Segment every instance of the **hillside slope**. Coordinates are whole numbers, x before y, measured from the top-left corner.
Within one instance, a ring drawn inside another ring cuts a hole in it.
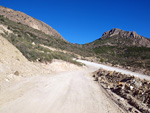
[[[112,29],[110,31],[104,32],[101,38],[102,39],[110,38],[114,38],[116,37],[117,39],[114,43],[113,41],[114,45],[116,43],[117,45],[121,44],[123,46],[130,46],[145,47],[150,47],[150,43],[149,39],[138,34],[134,31],[130,32],[132,31],[126,31],[116,28]]]
[[[4,15],[3,16],[8,18],[8,19],[13,21],[17,23],[21,23],[25,25],[27,25],[33,28],[41,31],[44,32],[44,33],[54,37],[57,38],[64,39],[62,40],[66,41],[57,31],[50,26],[45,23],[30,16],[29,16],[26,14],[22,12],[13,10],[2,6],[0,6],[0,15]]]
[[[139,71],[139,69],[142,73],[150,75],[150,41],[149,39],[137,34],[137,33],[133,31],[133,32],[121,30],[116,28],[109,31],[103,33],[102,37],[90,43],[84,45],[84,47],[88,48],[92,50],[97,54],[97,58],[101,59],[100,60],[100,62],[108,62],[112,64],[117,66],[118,64],[133,71]]]
[[[29,62],[17,48],[13,45],[6,39],[2,36],[0,35],[0,71],[0,90],[4,86],[6,82],[9,83],[10,81],[19,80],[23,78],[23,77],[27,77],[32,76],[39,75],[43,76],[49,74],[61,72],[71,70],[77,70],[82,68],[78,66],[70,63],[59,60],[53,60],[52,63],[44,64],[46,63],[39,63]],[[0,24],[0,28],[6,29],[5,30],[4,32],[12,33],[8,29],[1,25]],[[1,30],[0,30],[1,33],[3,31]]]
[[[5,81],[3,80],[9,81],[10,79],[14,79],[19,78],[23,76],[27,76],[28,74],[28,76],[33,75],[36,73],[34,72],[38,72],[39,68],[38,68],[34,65],[29,62],[22,54],[20,51],[4,38],[0,35],[0,49],[1,47],[0,52],[0,72],[1,78],[0,76],[0,81]]]
[[[77,63],[71,59],[74,57],[83,56],[88,56],[92,54],[92,52],[87,52],[86,48],[84,48],[80,45],[74,44],[72,44],[60,38],[56,38],[53,36],[48,35],[44,33],[43,32],[28,26],[23,24],[14,22],[3,16],[0,16],[0,29],[4,32],[0,32],[0,34],[4,37],[19,49],[28,60],[32,61],[36,61],[38,60],[42,62],[51,62],[53,58],[54,59],[59,59],[74,63]],[[53,51],[45,47],[50,47],[55,48],[56,51]],[[61,52],[64,50],[69,52]],[[57,51],[57,49],[62,50],[62,51]],[[8,32],[7,31],[7,30],[11,31],[10,33]],[[43,45],[45,46],[40,46]],[[4,28],[5,26],[5,30]]]
[[[137,34],[134,30],[133,32],[130,31],[126,31],[116,28],[114,28],[108,31],[103,33],[102,37],[86,45],[90,48],[93,48],[101,46],[116,46],[121,47],[125,46],[130,47],[136,46],[137,47],[150,47],[150,41],[149,39]]]

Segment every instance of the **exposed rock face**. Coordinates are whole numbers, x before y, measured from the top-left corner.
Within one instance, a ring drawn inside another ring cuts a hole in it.
[[[35,19],[31,17],[26,14],[19,11],[15,11],[11,9],[0,6],[0,15],[2,15],[13,21],[27,25],[35,29],[40,30],[45,33],[51,36],[54,36],[62,39],[65,40],[57,31],[45,23],[39,20]]]
[[[129,31],[125,31],[117,28],[114,28],[109,31],[105,32],[104,32],[102,36],[105,37],[103,36],[109,37],[107,36],[111,37],[117,35],[119,35],[123,37],[127,37],[138,38],[145,38],[143,36],[139,35],[134,31],[133,32]]]
[[[133,43],[128,45],[140,46],[149,47],[150,47],[150,40],[140,35],[138,35],[134,30],[133,32],[129,31],[125,31],[117,28],[114,28],[109,31],[105,32],[104,32],[101,38],[102,39],[113,37],[122,38],[128,39],[126,40],[130,39],[132,42],[130,43]],[[128,44],[128,42],[125,43]]]

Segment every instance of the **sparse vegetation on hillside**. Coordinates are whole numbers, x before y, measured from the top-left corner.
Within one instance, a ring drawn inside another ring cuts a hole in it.
[[[116,46],[120,47],[125,46],[132,46],[133,40],[133,39],[123,37],[119,36],[115,37],[117,36],[112,36],[114,37],[105,38],[101,38],[90,43],[84,45],[88,48],[94,48],[102,46]]]
[[[150,71],[150,48],[142,47],[124,47],[108,46],[99,46],[101,47],[93,48],[94,52],[98,55],[97,56],[101,57],[105,59],[105,60],[103,61],[108,62],[114,65],[117,64],[124,66],[126,66],[142,68],[146,69]]]
[[[150,46],[147,44],[150,44],[146,38],[144,39],[144,36],[143,39],[144,41],[142,42],[142,38],[135,37],[128,37],[122,36],[123,34],[119,33],[121,34],[110,36],[109,38],[109,35],[103,36],[100,39],[96,40],[95,41],[84,45],[85,47],[90,49],[93,50],[96,55],[96,57],[100,59],[100,63],[102,58],[104,61],[105,62],[112,63],[110,64],[116,65],[118,64],[124,67],[133,67],[133,68],[138,70],[139,69],[145,69],[145,70],[150,72],[150,48],[146,46]],[[141,42],[142,43],[144,44],[142,46]],[[127,31],[123,31],[121,32],[125,32]],[[144,45],[145,42],[145,47]]]
[[[0,16],[0,20],[0,23],[9,27],[6,28],[14,32],[10,34],[6,33],[2,35],[6,38],[22,52],[24,56],[30,60],[30,61],[34,61],[38,59],[40,59],[40,61],[51,61],[53,58],[60,59],[70,62],[74,63],[78,63],[72,60],[72,56],[75,57],[77,56],[72,54],[75,53],[84,56],[92,55],[91,54],[91,52],[86,52],[86,49],[74,44],[69,43],[59,38],[47,35],[44,33],[38,30],[37,30],[25,25],[11,21],[8,19],[2,16]],[[41,44],[59,49],[69,51],[74,53],[66,54],[61,52],[56,51],[52,51],[43,47],[40,46],[40,43]],[[1,21],[1,20],[5,20],[3,21]]]
[[[14,33],[10,34],[6,32],[5,31],[4,37],[6,38],[22,52],[26,58],[27,58],[31,61],[34,61],[38,59],[43,62],[45,61],[49,61],[50,62],[53,58],[60,59],[71,62],[76,63],[76,62],[72,60],[72,57],[76,57],[76,54],[86,57],[90,57],[94,56],[98,57],[100,62],[108,62],[114,65],[118,64],[124,66],[129,66],[137,68],[143,68],[149,70],[150,70],[150,48],[134,46],[132,45],[134,40],[133,38],[128,38],[120,36],[115,36],[104,38],[106,37],[93,41],[95,42],[89,43],[84,45],[72,44],[63,40],[58,37],[51,36],[44,33],[40,31],[23,24],[14,22],[2,16],[0,16],[0,23],[9,27],[6,27]],[[71,53],[65,53],[58,51],[52,51],[43,47],[40,46],[41,44],[46,46],[51,47],[62,50],[68,51]]]

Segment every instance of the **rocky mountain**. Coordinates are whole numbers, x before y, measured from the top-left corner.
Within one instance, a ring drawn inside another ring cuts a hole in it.
[[[125,31],[117,28],[114,28],[108,31],[103,33],[102,37],[111,37],[115,35],[119,35],[123,37],[129,37],[137,39],[138,38],[145,38],[143,36],[139,35],[134,31],[133,32],[129,31]]]
[[[119,44],[123,45],[122,44],[127,46],[131,46],[146,47],[150,47],[150,43],[149,39],[137,34],[135,31],[131,32],[132,31],[125,31],[117,28],[113,28],[115,29],[112,29],[108,31],[103,33],[102,38],[101,36],[100,40],[103,40],[107,38],[113,38],[117,39],[113,42],[109,42],[109,43],[114,44]]]
[[[18,23],[23,23],[21,24],[27,25],[33,28],[41,31],[48,35],[53,36],[57,38],[60,38],[66,41],[57,31],[50,26],[45,23],[30,16],[22,12],[13,10],[2,6],[0,6],[0,15],[4,15],[3,16],[8,18],[8,19]]]
[[[103,33],[102,37],[88,44],[85,45],[89,47],[87,48],[93,48],[101,46],[115,46],[126,47],[124,46],[131,47],[135,46],[138,47],[150,47],[150,41],[149,39],[137,34],[135,31],[131,32],[132,31],[125,31],[117,28],[113,28],[115,29],[112,29],[108,31]]]
[[[126,68],[128,67],[132,67],[132,69],[130,68],[132,71],[137,71],[141,69],[143,69],[142,72],[145,72],[143,73],[148,74],[150,71],[150,41],[149,39],[137,34],[135,31],[131,32],[132,31],[126,31],[119,29],[115,28],[103,33],[102,37],[90,43],[83,45],[87,48],[93,50],[96,55],[96,57],[100,59],[100,62],[106,62],[110,63],[114,65],[120,65]]]

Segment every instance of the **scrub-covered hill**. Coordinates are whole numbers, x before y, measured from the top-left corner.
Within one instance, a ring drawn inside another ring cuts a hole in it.
[[[90,43],[83,45],[87,48],[93,50],[101,62],[108,62],[114,65],[118,65],[118,64],[123,66],[134,71],[137,71],[141,69],[143,70],[140,70],[146,74],[150,74],[150,41],[149,39],[137,34],[135,31],[131,32],[132,31],[126,31],[119,29],[115,28],[117,29],[112,29],[109,31],[103,33],[102,37]]]

